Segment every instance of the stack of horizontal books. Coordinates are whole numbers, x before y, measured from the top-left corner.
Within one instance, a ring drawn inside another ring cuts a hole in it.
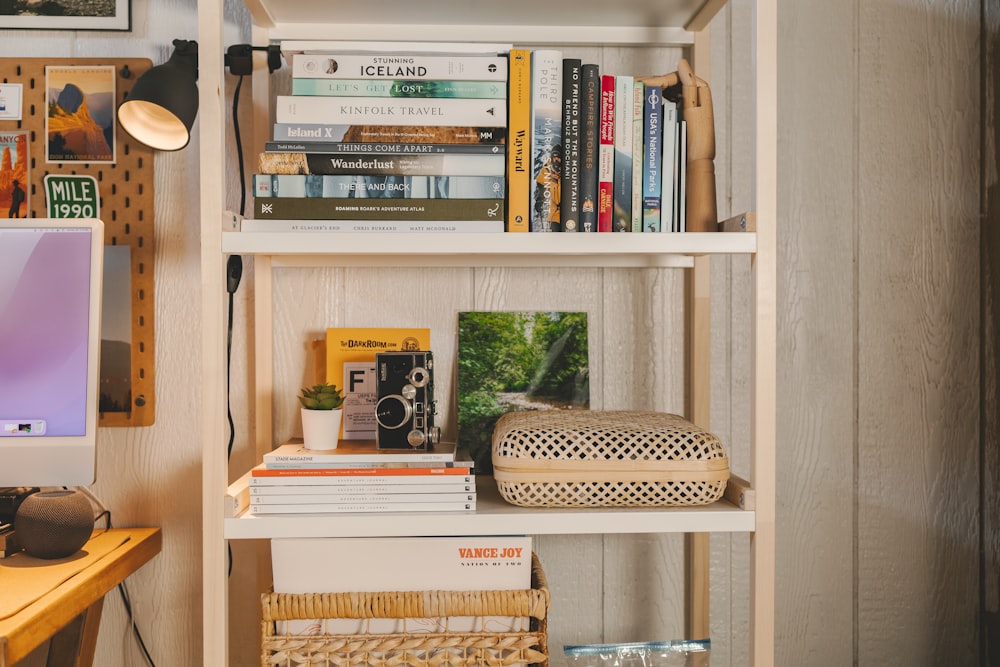
[[[378,450],[374,442],[343,440],[335,450],[321,451],[305,449],[301,444],[286,444],[264,455],[262,463],[251,470],[248,481],[249,513],[256,515],[286,514],[473,511],[476,505],[476,488],[472,461],[456,460],[454,443],[437,444],[433,451],[406,451]]]
[[[254,218],[244,230],[267,231],[305,230],[344,231],[504,231],[504,220],[507,51],[510,45],[482,45],[459,43],[331,43],[320,49],[288,42],[282,50],[292,61],[292,95],[276,95],[274,136],[259,156],[259,169],[254,178]]]

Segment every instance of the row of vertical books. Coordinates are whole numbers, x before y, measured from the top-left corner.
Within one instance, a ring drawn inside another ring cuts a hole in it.
[[[357,43],[327,43],[321,48],[285,43],[282,49],[292,66],[292,94],[276,96],[273,140],[267,143],[254,176],[254,221],[248,221],[251,229],[265,230],[297,227],[333,231],[446,231],[489,232],[504,231],[506,179],[507,77],[509,44]]]
[[[263,461],[230,488],[227,498],[229,515],[236,516],[245,511],[255,515],[473,511],[476,505],[476,486],[472,462],[456,458],[454,443],[439,443],[432,452],[378,450],[372,441],[342,440],[335,449],[323,451],[305,449],[300,443],[285,444],[266,454]]]
[[[685,231],[685,189],[686,120],[678,117],[677,100],[666,99],[661,88],[631,76],[602,73],[597,65],[563,57],[562,51],[514,49],[510,55],[510,122],[508,230],[539,232],[656,232]]]

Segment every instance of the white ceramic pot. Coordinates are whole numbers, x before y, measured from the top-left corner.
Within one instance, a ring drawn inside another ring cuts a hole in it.
[[[327,410],[312,410],[300,408],[303,431],[304,445],[306,449],[315,450],[331,450],[337,448],[343,409]]]

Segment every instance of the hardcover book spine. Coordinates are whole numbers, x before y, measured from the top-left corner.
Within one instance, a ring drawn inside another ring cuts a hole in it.
[[[563,112],[562,116],[563,156],[562,173],[560,189],[560,221],[564,232],[579,232],[580,210],[580,138],[581,72],[582,64],[580,59],[563,59]]]
[[[281,123],[308,123],[387,125],[465,126],[504,127],[506,123],[506,104],[500,100],[449,98],[382,98],[348,97],[339,98],[278,95],[275,99],[275,121]]]
[[[445,221],[504,220],[504,203],[502,199],[408,199],[404,200],[337,198],[272,198],[256,197],[254,203],[254,218],[262,220],[275,219],[324,220],[414,221]]]
[[[386,142],[267,141],[265,145],[265,152],[284,153],[303,153],[307,152],[337,154],[453,154],[505,154],[505,144],[469,143],[448,143],[442,144]]]
[[[663,98],[662,137],[663,135],[661,190],[661,232],[673,232],[676,218],[675,205],[676,199],[675,188],[677,157],[677,131],[678,131],[676,102]]]
[[[643,147],[644,153],[642,181],[643,185],[642,206],[644,232],[660,232],[662,186],[662,177],[661,173],[663,124],[662,120],[663,104],[661,89],[657,86],[649,86],[645,88],[644,105],[644,138]]]
[[[508,186],[507,203],[507,232],[530,232],[531,163],[530,158],[531,136],[531,51],[527,49],[513,49],[510,53],[510,75],[508,95],[509,121],[508,131],[510,139],[507,155],[507,182]]]
[[[642,179],[643,175],[644,117],[644,84],[640,82],[634,82],[632,112],[632,123],[633,127],[632,142],[632,178],[631,191],[632,195],[631,212],[631,232],[641,232],[643,223],[643,186]]]
[[[258,172],[266,174],[359,175],[382,175],[387,174],[416,175],[504,176],[506,158],[503,154],[478,155],[474,154],[371,154],[271,153],[264,152],[258,155]]]
[[[560,231],[559,208],[559,193],[562,165],[561,111],[562,101],[562,51],[548,49],[533,51],[531,64],[532,76],[532,141],[531,164],[532,185],[531,206],[531,232]]]
[[[370,479],[375,483],[399,477],[416,478],[407,483],[417,483],[423,479],[439,479],[444,476],[468,477],[473,480],[474,471],[470,468],[429,466],[425,468],[414,467],[404,468],[350,468],[277,470],[257,466],[251,469],[251,484],[260,483],[261,478],[269,478],[280,484],[295,483],[291,480],[307,480],[308,484],[322,484],[335,479],[359,478]]]
[[[410,199],[431,198],[436,199],[503,198],[505,179],[499,176],[414,176],[392,175],[302,175],[254,174],[254,196],[298,198],[313,197],[340,197],[392,199]]]
[[[507,136],[507,127],[453,126],[411,125],[379,125],[361,124],[357,125],[313,123],[275,123],[273,127],[273,141],[288,141],[311,142],[316,141],[381,143],[392,142],[421,143],[487,144],[492,145],[503,143]]]
[[[352,53],[294,54],[292,61],[292,78],[317,79],[403,79],[412,81],[425,80],[457,80],[506,81],[508,72],[507,59],[502,57],[482,55],[435,55],[380,53]]]
[[[599,130],[601,90],[599,67],[595,64],[582,64],[580,151],[580,232],[597,232],[598,170]]]
[[[251,232],[319,232],[323,233],[354,232],[411,233],[491,233],[504,232],[504,223],[503,219],[489,220],[435,221],[402,220],[398,221],[382,220],[341,220],[337,221],[317,220],[262,220],[244,219],[241,224],[242,231]]]
[[[373,97],[436,98],[506,99],[505,84],[501,81],[458,81],[436,80],[423,81],[415,80],[313,79],[298,78],[292,81],[292,94],[296,96],[321,96],[344,97],[358,96]]]
[[[615,131],[614,117],[615,113],[615,77],[611,75],[601,75],[601,107],[598,164],[598,232],[613,232],[613,200],[614,190],[613,185],[615,157],[614,153]]]
[[[613,178],[613,232],[631,232],[632,178],[633,99],[633,77],[624,75],[616,75],[615,81],[614,145]]]

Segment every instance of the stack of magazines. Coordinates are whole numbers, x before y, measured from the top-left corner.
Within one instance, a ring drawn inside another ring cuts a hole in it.
[[[251,470],[249,477],[249,513],[256,515],[286,514],[473,511],[476,503],[476,488],[472,461],[456,460],[455,443],[440,443],[431,451],[378,450],[372,441],[341,440],[336,450],[323,451],[306,449],[301,443],[286,444],[264,455],[262,463]]]

